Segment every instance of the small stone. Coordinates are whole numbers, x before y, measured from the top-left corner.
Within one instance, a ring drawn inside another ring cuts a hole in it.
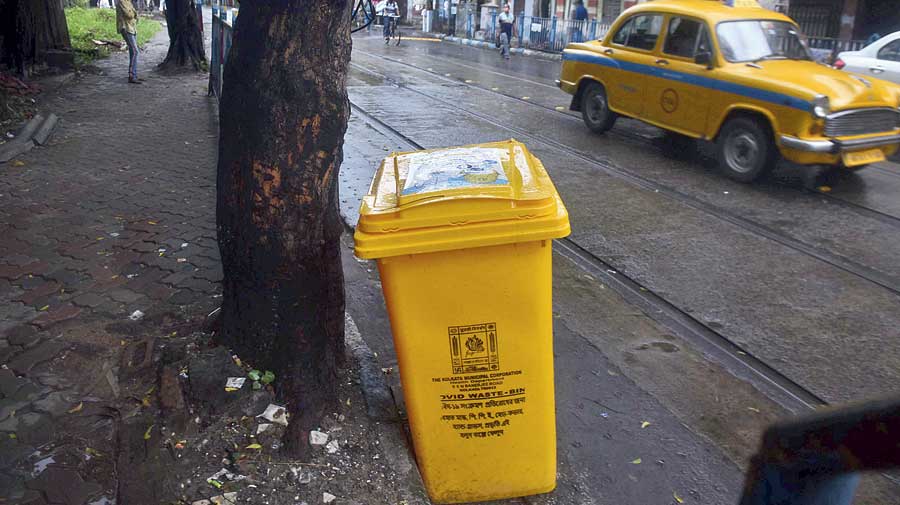
[[[336,496],[331,494],[327,492],[323,492],[323,503],[330,503],[336,499]]]
[[[333,440],[329,442],[328,442],[326,446],[326,452],[329,454],[334,454],[338,452],[339,450],[339,445],[337,440]]]
[[[312,430],[309,434],[309,443],[316,446],[321,445],[325,445],[328,441],[328,434],[316,430]]]
[[[136,310],[129,315],[129,319],[133,321],[137,321],[143,318],[144,317],[144,313],[140,310]]]

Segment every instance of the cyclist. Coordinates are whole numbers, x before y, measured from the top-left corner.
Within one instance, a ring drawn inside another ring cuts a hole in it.
[[[388,43],[391,36],[396,29],[396,24],[399,17],[399,6],[395,0],[386,0],[383,12],[384,24],[383,34],[385,39],[385,43]]]

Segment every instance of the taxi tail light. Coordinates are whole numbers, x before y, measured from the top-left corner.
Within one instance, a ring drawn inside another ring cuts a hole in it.
[[[837,59],[834,63],[833,67],[839,70],[843,69],[846,65],[846,63],[841,59]]]

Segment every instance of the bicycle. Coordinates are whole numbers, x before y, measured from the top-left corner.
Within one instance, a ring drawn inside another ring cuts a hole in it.
[[[351,33],[354,33],[363,29],[370,27],[373,23],[376,17],[376,12],[372,0],[359,0],[351,12],[351,22],[352,24]],[[361,11],[362,17],[357,16]]]
[[[388,45],[394,39],[396,39],[395,46],[399,46],[401,39],[401,34],[398,23],[399,16],[385,16],[385,22],[389,24],[388,35],[385,39],[385,44]]]

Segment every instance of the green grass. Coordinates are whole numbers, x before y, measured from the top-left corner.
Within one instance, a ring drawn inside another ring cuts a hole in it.
[[[114,9],[87,8],[74,7],[65,9],[66,17],[72,45],[76,53],[76,64],[81,65],[87,64],[95,60],[109,56],[110,50],[108,46],[96,46],[92,40],[105,40],[122,42],[123,38],[116,30],[116,17]],[[137,38],[139,46],[146,44],[161,28],[161,24],[156,20],[140,17],[137,24]]]

